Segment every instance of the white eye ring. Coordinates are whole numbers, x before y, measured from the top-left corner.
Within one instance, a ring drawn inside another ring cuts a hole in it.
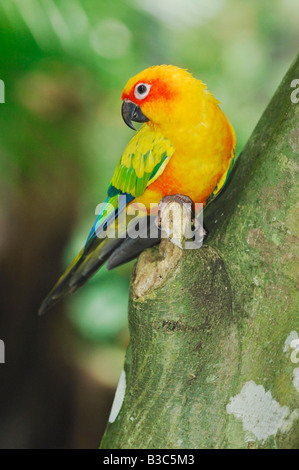
[[[144,83],[140,83],[136,85],[134,92],[135,97],[140,100],[144,99],[149,93],[151,86],[151,85]]]

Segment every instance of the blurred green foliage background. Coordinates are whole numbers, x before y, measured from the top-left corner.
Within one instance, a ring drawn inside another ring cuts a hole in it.
[[[6,406],[0,407],[0,446],[39,447],[92,447],[98,444],[105,425],[128,341],[127,310],[129,279],[132,263],[107,274],[104,268],[81,290],[45,318],[37,319],[36,314],[40,302],[83,244],[93,223],[96,205],[105,199],[106,189],[122,151],[133,134],[120,119],[121,92],[128,78],[151,65],[169,63],[186,68],[203,81],[220,101],[236,130],[238,154],[244,145],[264,109],[297,52],[299,35],[298,24],[298,0],[129,0],[0,0],[0,78],[5,82],[5,104],[0,104],[0,265],[1,269],[0,308],[0,338],[6,342],[7,371],[0,375]],[[57,418],[45,425],[47,411]],[[52,398],[49,402],[49,381]]]

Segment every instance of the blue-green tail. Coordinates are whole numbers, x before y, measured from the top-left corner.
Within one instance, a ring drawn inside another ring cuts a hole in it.
[[[73,293],[80,287],[102,266],[112,253],[122,242],[124,238],[110,238],[102,236],[115,220],[115,227],[117,230],[117,219],[119,214],[124,210],[126,206],[133,198],[131,195],[118,195],[107,198],[90,232],[85,245],[55,285],[43,302],[39,310],[39,314],[43,314],[59,300],[68,293]]]

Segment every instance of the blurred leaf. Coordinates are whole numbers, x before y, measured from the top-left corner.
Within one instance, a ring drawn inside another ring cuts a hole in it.
[[[69,317],[84,337],[93,341],[110,341],[116,338],[123,330],[127,328],[127,310],[129,286],[129,282],[128,278],[122,278],[113,273],[102,270],[89,281],[86,286],[73,297],[69,304]]]

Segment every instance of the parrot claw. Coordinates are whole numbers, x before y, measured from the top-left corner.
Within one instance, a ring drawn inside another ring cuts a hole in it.
[[[184,204],[188,204],[190,208],[192,216],[191,220],[194,226],[194,227],[198,226],[197,220],[193,209],[194,205],[193,201],[188,196],[179,194],[176,194],[172,196],[166,196],[160,200],[160,205],[162,201],[166,203],[169,202],[173,201],[177,202],[182,205]],[[203,222],[202,228],[203,232],[203,240],[205,240],[208,236],[209,232]],[[199,230],[200,226],[196,229]]]
[[[160,231],[174,243],[181,248],[185,247],[185,240],[190,239],[195,239],[202,242],[207,237],[208,232],[201,222],[196,218],[194,210],[194,203],[188,196],[179,194],[165,196],[161,199],[159,205],[159,210],[156,223]],[[191,234],[190,232],[192,224],[194,228]]]
[[[177,203],[181,208],[191,212],[191,216],[193,220],[194,215],[193,208],[193,201],[187,196],[179,194],[174,194],[176,195],[170,195],[163,197],[160,201],[159,205],[159,209],[157,219],[157,225],[161,230],[163,223],[163,215],[165,214],[165,210],[167,209],[170,204]]]

